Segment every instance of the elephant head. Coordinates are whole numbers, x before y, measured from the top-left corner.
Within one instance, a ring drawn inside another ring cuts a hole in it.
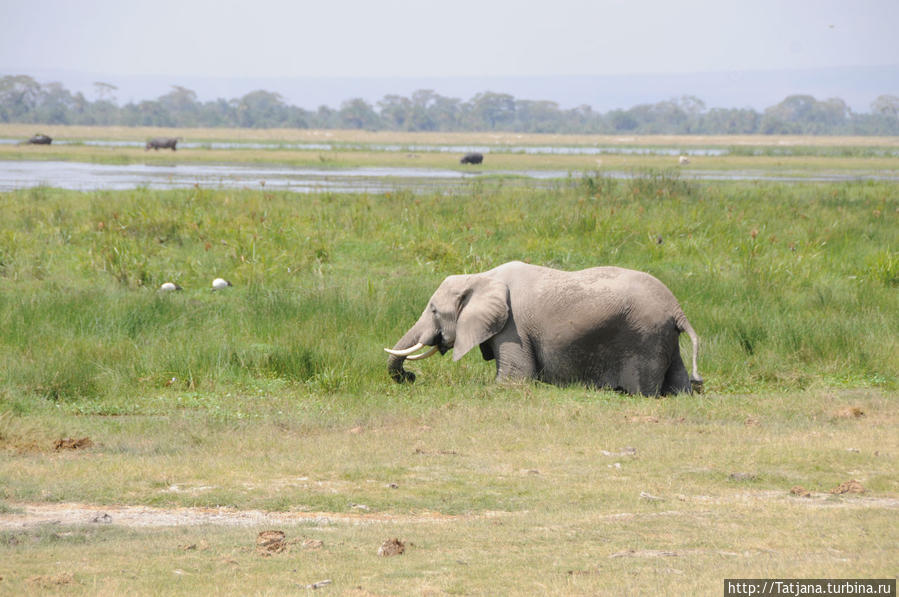
[[[439,350],[442,355],[453,348],[453,361],[458,360],[474,347],[479,345],[498,333],[504,328],[509,316],[509,289],[504,282],[479,274],[448,276],[437,289],[419,319],[396,344],[393,349],[385,349],[390,355],[388,359],[388,370],[392,378],[399,383],[415,381],[415,375],[403,369],[404,360],[420,360],[431,356]],[[431,347],[424,352],[416,352],[426,347]]]

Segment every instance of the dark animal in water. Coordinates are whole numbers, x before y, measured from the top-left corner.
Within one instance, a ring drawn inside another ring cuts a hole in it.
[[[26,142],[27,144],[48,145],[52,144],[52,138],[44,134],[37,134],[32,137]]]
[[[467,154],[460,159],[460,164],[479,164],[483,162],[483,154],[474,152]]]
[[[155,149],[153,150],[166,149],[171,149],[172,151],[176,151],[176,145],[178,141],[178,138],[154,138],[147,141],[145,150]]]

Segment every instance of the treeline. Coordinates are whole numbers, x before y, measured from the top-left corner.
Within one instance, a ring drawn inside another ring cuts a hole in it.
[[[156,99],[118,105],[114,99],[115,86],[100,82],[94,84],[98,98],[91,102],[81,92],[71,93],[59,83],[42,84],[25,75],[0,77],[0,122],[13,123],[182,127],[305,128],[422,131],[507,131],[540,133],[653,134],[772,134],[899,135],[899,95],[881,95],[871,104],[869,113],[855,113],[839,97],[820,101],[809,95],[793,95],[761,112],[747,108],[708,108],[701,99],[690,96],[601,113],[586,105],[564,110],[556,102],[517,99],[507,93],[480,92],[468,101],[442,96],[431,90],[416,90],[410,97],[387,95],[373,105],[360,98],[348,99],[335,109],[324,105],[313,111],[287,104],[279,94],[260,89],[238,98],[200,102],[193,90],[178,86]]]

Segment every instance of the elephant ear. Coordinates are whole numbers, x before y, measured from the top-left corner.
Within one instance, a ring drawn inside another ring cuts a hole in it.
[[[470,350],[500,332],[506,324],[509,313],[509,290],[506,284],[498,280],[485,276],[471,276],[471,285],[461,294],[453,355],[453,360],[458,361]]]

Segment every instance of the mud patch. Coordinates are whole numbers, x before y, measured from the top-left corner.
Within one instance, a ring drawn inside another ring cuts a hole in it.
[[[256,553],[264,557],[268,557],[286,551],[287,547],[286,535],[283,531],[277,530],[269,530],[258,533],[256,540]]]
[[[790,494],[795,496],[802,497],[811,498],[811,492],[803,487],[798,485],[791,487]]]
[[[73,584],[75,580],[74,574],[69,572],[59,573],[60,574],[35,576],[30,577],[25,581],[29,584],[35,585],[43,589],[50,589],[57,587]]]
[[[57,440],[54,444],[54,450],[58,452],[65,450],[78,450],[90,447],[94,445],[92,440],[88,437],[81,438],[65,438]]]
[[[396,538],[386,540],[378,549],[377,555],[381,557],[387,557],[405,554],[405,543]]]
[[[855,493],[860,494],[866,491],[862,484],[856,480],[853,479],[842,483],[830,491],[831,494],[836,494]]]
[[[847,406],[834,412],[834,417],[839,418],[847,418],[852,419],[861,417],[866,416],[864,412],[860,407],[856,406]]]

